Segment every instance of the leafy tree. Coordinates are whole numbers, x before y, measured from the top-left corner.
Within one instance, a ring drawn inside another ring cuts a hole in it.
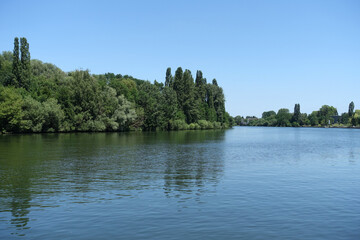
[[[115,89],[118,96],[122,95],[128,100],[131,102],[135,103],[137,101],[138,95],[138,90],[135,81],[129,78],[125,78],[121,79],[117,78],[113,78],[110,82],[109,86]]]
[[[158,90],[158,91],[162,92],[162,91],[164,88],[164,84],[161,82],[157,82],[155,79],[153,85],[155,85],[155,86]]]
[[[227,112],[225,112],[224,117],[225,128],[226,127],[232,127],[235,123],[234,118]]]
[[[347,113],[342,113],[341,118],[341,123],[344,124],[348,124],[350,120],[349,114]]]
[[[24,131],[35,132],[52,132],[59,131],[62,123],[64,119],[64,113],[59,104],[58,104],[56,99],[50,98],[45,101],[46,102],[41,103],[37,101],[29,96],[25,96],[23,107],[23,120],[24,124],[23,125]]]
[[[277,124],[279,126],[290,126],[291,113],[290,115],[289,110],[290,109],[283,108],[281,109],[279,109],[277,115],[276,114]]]
[[[351,120],[351,124],[352,126],[356,126],[358,123],[358,117],[352,117]]]
[[[45,112],[41,103],[29,96],[25,96],[24,103],[22,107],[23,115],[24,113],[23,119],[25,124],[24,125],[24,130],[30,132],[42,132],[43,125],[45,121]]]
[[[53,98],[50,98],[46,100],[46,101],[42,103],[45,115],[45,121],[43,125],[43,131],[48,132],[56,132],[60,130],[63,121],[65,117],[64,111],[62,109],[57,100]]]
[[[234,119],[235,124],[239,126],[243,124],[244,120],[244,118],[238,115],[238,117],[237,115]]]
[[[114,113],[113,117],[118,125],[118,129],[114,128],[113,130],[122,130],[120,131],[128,130],[129,128],[133,123],[136,120],[137,116],[136,111],[133,105],[134,104],[130,102],[122,95],[118,97],[118,106]]]
[[[42,77],[46,79],[49,79],[57,83],[64,82],[67,75],[59,68],[52,64],[48,63],[44,63],[40,60],[32,59],[30,62],[30,67],[31,73],[30,75],[36,78],[38,77]]]
[[[58,85],[56,96],[56,98],[64,111],[65,117],[64,121],[62,125],[62,131],[75,131],[76,129],[74,124],[75,122],[75,109],[78,110],[78,109],[79,108],[75,107],[74,94],[74,90],[72,86],[74,84],[72,83],[73,79],[71,78]]]
[[[0,86],[0,132],[18,132],[21,130],[23,113],[22,110],[23,99],[19,92],[15,88],[11,87],[6,87]]]
[[[147,81],[139,86],[139,98],[138,103],[142,108],[144,112],[144,116],[143,129],[146,130],[155,130],[158,128],[162,129],[166,127],[166,124],[164,120],[164,113],[161,108],[160,104],[163,100],[162,96],[158,90],[156,86]]]
[[[0,53],[1,58],[0,56],[0,61],[7,61],[11,63],[13,62],[13,53],[10,51],[3,51],[1,55]]]
[[[309,126],[310,125],[310,121],[308,119],[308,114],[304,113],[302,113],[300,117],[301,119],[301,125],[305,125]]]
[[[353,116],[350,121],[352,126],[356,126],[360,124],[360,110],[355,110],[354,114],[353,115]]]
[[[107,127],[106,126],[98,123],[95,118],[101,114],[100,107],[100,88],[94,78],[90,75],[88,71],[76,71],[71,73],[70,74],[70,86],[72,90],[71,102],[74,107],[74,112],[73,125],[77,130],[82,131],[97,131]],[[98,127],[100,129],[95,129]]]
[[[274,111],[270,110],[272,111],[267,111],[262,113],[262,117],[261,119],[253,120],[251,121],[251,125],[260,126],[277,126],[277,115]]]
[[[317,126],[319,124],[318,111],[314,111],[310,114],[309,114],[308,118],[311,125],[312,126]]]
[[[271,110],[272,111],[263,112],[262,114],[262,118],[264,118],[264,119],[269,117],[276,116],[276,115],[275,111]]]
[[[59,85],[52,79],[51,78],[47,78],[44,76],[37,76],[39,77],[34,77],[30,80],[32,80],[29,90],[30,93],[33,98],[41,102],[45,101],[49,98],[55,98],[57,94]]]
[[[13,61],[13,57],[12,53],[8,51],[4,51],[1,55],[0,53],[0,85],[11,85],[15,86],[16,85],[14,82],[15,78],[12,71],[13,71],[13,65],[12,67]]]
[[[337,109],[335,107],[326,105],[324,105],[319,109],[318,113],[319,123],[322,125],[327,125],[329,122],[330,120],[330,123],[333,123],[333,118],[330,117],[338,115]]]

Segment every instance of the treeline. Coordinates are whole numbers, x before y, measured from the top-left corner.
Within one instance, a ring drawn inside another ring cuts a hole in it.
[[[235,125],[260,126],[269,126],[292,127],[308,126],[322,127],[331,125],[337,127],[351,127],[360,125],[360,110],[354,110],[355,106],[353,102],[350,102],[348,112],[343,113],[339,116],[337,109],[332,106],[324,105],[317,111],[313,111],[311,114],[301,113],[300,108],[300,104],[295,104],[293,113],[290,113],[289,109],[283,108],[278,110],[278,112],[273,111],[269,111],[263,112],[261,118],[252,117],[248,116],[245,118],[237,115],[234,119]]]
[[[205,129],[224,128],[232,126],[233,118],[225,111],[225,99],[223,91],[215,79],[208,84],[201,71],[197,71],[195,81],[189,69],[183,71],[180,66],[173,76],[170,67],[166,71],[165,84],[156,80],[152,83],[125,75],[109,73],[97,75],[90,74],[89,71],[78,70],[66,73],[54,65],[36,60],[30,60],[29,44],[25,38],[15,38],[13,52],[6,51],[0,54],[0,132],[62,132],[85,131],[117,131],[140,130],[150,131],[157,130]]]

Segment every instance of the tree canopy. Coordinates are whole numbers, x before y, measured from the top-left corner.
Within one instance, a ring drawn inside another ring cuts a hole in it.
[[[26,38],[15,38],[13,52],[3,52],[0,56],[0,132],[59,132],[82,131],[117,131],[140,130],[169,130],[225,128],[230,126],[233,122],[231,117],[225,110],[225,97],[222,89],[214,78],[212,85],[207,83],[200,70],[196,71],[195,82],[190,70],[178,67],[173,77],[171,68],[166,69],[164,83],[154,81],[153,83],[126,75],[110,73],[98,74],[92,74],[87,70],[77,70],[66,73],[54,65],[30,58],[29,44]]]

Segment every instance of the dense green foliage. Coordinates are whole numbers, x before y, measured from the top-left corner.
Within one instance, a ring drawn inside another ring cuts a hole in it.
[[[360,125],[360,110],[354,110],[354,104],[352,101],[349,105],[349,109],[348,113],[342,113],[341,116],[338,116],[338,112],[336,108],[332,106],[324,105],[317,111],[313,111],[311,114],[301,113],[300,108],[300,104],[295,104],[293,113],[290,113],[289,109],[282,108],[276,113],[273,111],[267,111],[262,113],[262,118],[248,117],[244,118],[240,116],[236,116],[234,119],[236,125],[263,126],[274,126],[289,127],[310,126],[314,126],[318,127],[325,126],[346,127],[350,127]]]
[[[183,70],[179,67],[173,76],[170,68],[166,69],[165,84],[156,81],[152,83],[125,75],[110,73],[93,75],[86,71],[78,70],[66,73],[52,64],[42,62],[38,60],[30,60],[29,44],[25,38],[15,38],[13,52],[3,52],[0,56],[0,132],[59,132],[82,131],[116,131],[139,130],[168,130],[225,128],[232,125],[233,120],[225,110],[225,99],[223,91],[218,85],[216,80],[208,84],[201,71],[197,71],[196,80],[194,80],[190,70]]]

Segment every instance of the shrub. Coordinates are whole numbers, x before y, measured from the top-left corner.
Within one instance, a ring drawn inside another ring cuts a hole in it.
[[[223,127],[222,126],[220,122],[214,122],[213,125],[214,130],[215,129],[219,129]]]
[[[292,125],[292,127],[300,127],[299,123],[297,122],[293,122]]]
[[[173,120],[175,121],[170,121],[170,126],[171,130],[184,130],[189,129],[189,125],[187,124],[186,123],[184,120]]]

